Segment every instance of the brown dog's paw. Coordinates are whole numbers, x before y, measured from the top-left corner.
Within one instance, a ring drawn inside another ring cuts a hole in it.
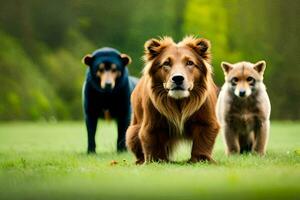
[[[140,159],[136,160],[135,164],[138,165],[140,165],[144,164],[145,160],[143,159]]]
[[[197,156],[193,156],[189,159],[188,163],[192,163],[203,162],[207,162],[211,164],[216,164],[218,163],[209,156],[203,155],[199,155]]]

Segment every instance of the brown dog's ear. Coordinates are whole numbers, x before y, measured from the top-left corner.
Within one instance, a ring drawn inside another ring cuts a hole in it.
[[[189,42],[189,46],[195,50],[202,58],[209,62],[210,62],[211,58],[210,52],[210,48],[211,46],[210,41],[204,38],[197,38],[189,37],[188,39],[192,40]]]
[[[266,67],[266,63],[263,59],[262,61],[260,61],[254,64],[254,69],[261,75],[263,75]]]
[[[131,57],[126,54],[120,54],[120,56],[122,60],[123,65],[125,66],[129,65],[132,61]]]
[[[145,53],[145,57],[143,57],[147,60],[151,60],[157,56],[159,55],[161,49],[160,48],[161,44],[159,40],[155,39],[151,39],[147,41],[146,42],[144,46],[145,50],[144,49]]]
[[[93,59],[92,55],[88,54],[89,55],[84,56],[82,60],[83,63],[88,66],[91,66]]]
[[[226,75],[233,69],[233,65],[227,62],[222,62],[221,65],[222,68],[225,75]]]

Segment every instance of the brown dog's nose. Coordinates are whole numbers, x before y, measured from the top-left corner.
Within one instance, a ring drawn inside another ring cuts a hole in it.
[[[182,83],[184,80],[184,76],[180,75],[175,75],[172,77],[172,81],[176,84],[178,85],[182,84]]]

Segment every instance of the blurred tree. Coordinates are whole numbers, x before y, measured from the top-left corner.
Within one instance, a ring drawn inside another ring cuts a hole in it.
[[[1,95],[0,102],[0,119],[4,120],[21,119],[49,119],[56,114],[55,103],[60,103],[59,99],[55,94],[52,87],[42,78],[43,76],[39,72],[37,67],[31,61],[26,54],[26,53],[18,43],[18,41],[4,33],[0,32],[0,75],[0,81],[1,85],[0,90]]]
[[[143,66],[142,58],[144,42],[151,38],[167,35],[172,36],[176,42],[185,35],[194,34],[207,38],[212,42],[213,63],[216,82],[220,85],[225,81],[220,66],[220,61],[236,62],[242,60],[247,60],[253,62],[264,59],[268,62],[265,79],[272,102],[273,109],[272,116],[277,119],[300,119],[300,109],[299,105],[300,97],[298,72],[299,32],[299,2],[292,0],[181,0],[157,0],[153,1],[139,0],[55,0],[51,1],[29,0],[0,0],[0,91],[2,95],[0,99],[0,120],[24,119],[29,120],[48,119],[81,119],[81,86],[83,82],[86,68],[80,61],[83,56],[102,46],[111,46],[129,54],[133,58],[133,62],[129,67],[132,74],[139,76]]]
[[[131,71],[138,76],[141,71],[143,67],[143,63],[142,58],[144,50],[144,44],[148,39],[153,38],[157,38],[163,36],[172,36],[175,40],[179,40],[183,35],[181,28],[183,21],[183,16],[185,5],[185,0],[169,0],[155,1],[137,0],[134,5],[131,9],[130,22],[130,28],[126,34],[127,38],[124,48],[133,58],[133,63],[134,67]]]

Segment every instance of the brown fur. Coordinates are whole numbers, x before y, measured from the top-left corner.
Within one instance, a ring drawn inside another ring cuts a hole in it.
[[[132,94],[131,100],[134,113],[132,119],[131,124],[127,131],[126,136],[127,147],[135,154],[138,164],[154,161],[168,161],[175,144],[180,139],[188,139],[193,141],[191,156],[190,162],[194,162],[206,160],[211,161],[211,155],[214,144],[219,128],[215,114],[216,92],[216,88],[212,78],[212,72],[210,64],[210,54],[209,52],[210,44],[207,40],[191,37],[187,37],[177,44],[168,36],[159,40],[151,39],[145,43],[145,55],[144,57],[146,65],[143,72],[143,75]],[[175,73],[181,73],[185,78],[183,85],[186,90],[172,93],[170,89],[173,83],[170,81]]]
[[[225,82],[219,95],[217,106],[217,115],[222,127],[224,134],[224,140],[226,148],[226,152],[228,155],[238,153],[251,152],[255,152],[261,155],[265,155],[269,132],[270,102],[263,82],[263,74],[266,65],[264,61],[254,64],[246,62],[235,63],[237,64],[221,63],[225,74]],[[244,91],[246,95],[240,97],[240,91]]]

